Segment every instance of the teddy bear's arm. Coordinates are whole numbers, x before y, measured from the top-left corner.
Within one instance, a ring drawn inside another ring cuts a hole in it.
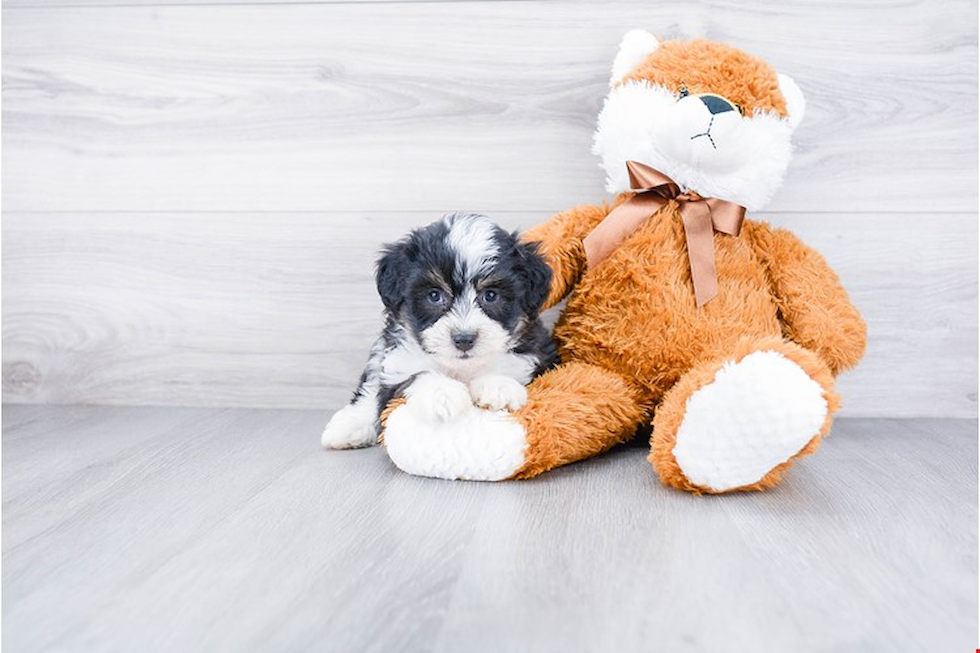
[[[585,250],[582,241],[609,213],[612,207],[604,205],[582,205],[556,215],[546,222],[525,232],[521,238],[528,242],[538,242],[539,251],[545,258],[553,272],[550,292],[543,308],[549,308],[562,300],[580,279],[586,268]]]
[[[856,365],[864,353],[866,342],[866,325],[841,284],[837,275],[818,252],[806,245],[791,232],[783,229],[775,229],[764,223],[750,223],[749,235],[760,258],[765,262],[782,321],[784,336],[802,346],[818,353],[835,375]]]

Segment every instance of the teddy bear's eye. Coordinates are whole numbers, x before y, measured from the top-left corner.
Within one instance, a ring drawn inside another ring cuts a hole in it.
[[[689,91],[686,85],[685,84],[681,84],[678,90],[678,93],[681,98],[685,98],[689,95]]]

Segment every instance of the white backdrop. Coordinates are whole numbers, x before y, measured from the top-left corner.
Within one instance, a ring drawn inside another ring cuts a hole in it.
[[[721,39],[760,55],[796,79],[808,98],[808,113],[797,134],[798,151],[786,183],[769,210],[756,216],[795,230],[834,264],[869,323],[869,350],[862,366],[840,378],[847,416],[976,416],[977,402],[977,2],[699,2],[610,4],[597,2],[226,3],[60,0],[3,2],[3,398],[12,402],[304,407],[337,407],[355,383],[381,313],[370,274],[379,244],[455,208],[486,212],[509,227],[527,227],[577,203],[603,200],[602,174],[588,148],[618,39],[628,29],[642,26],[663,36]]]

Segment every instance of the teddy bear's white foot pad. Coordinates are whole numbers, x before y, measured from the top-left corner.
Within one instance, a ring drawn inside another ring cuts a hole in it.
[[[794,362],[774,351],[758,351],[744,357],[741,361],[726,363],[717,373],[713,382],[698,389],[687,400],[685,414],[677,433],[673,454],[678,465],[692,483],[718,492],[756,483],[775,467],[797,454],[821,429],[827,416],[828,406],[821,387]]]
[[[409,404],[393,410],[387,420],[384,437],[384,446],[395,465],[409,474],[439,478],[481,481],[498,481],[512,476],[524,463],[526,443],[524,428],[504,411],[488,411],[472,406],[451,422],[434,423],[419,416]]]

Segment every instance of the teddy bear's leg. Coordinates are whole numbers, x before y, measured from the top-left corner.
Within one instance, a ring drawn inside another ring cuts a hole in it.
[[[632,437],[638,426],[648,419],[653,404],[645,391],[626,378],[604,368],[581,362],[572,361],[561,365],[535,380],[529,388],[527,404],[514,415],[524,427],[528,444],[524,463],[515,474],[514,478],[529,478],[556,467],[595,456]]]
[[[687,371],[667,393],[655,411],[649,459],[664,484],[698,493],[718,493],[736,490],[759,490],[774,486],[795,459],[814,452],[832,424],[831,416],[839,404],[830,370],[817,355],[793,343],[776,338],[740,342],[731,356],[704,362]]]
[[[470,406],[450,421],[432,421],[414,407],[412,399],[396,401],[385,413],[383,443],[396,466],[411,474],[452,479],[483,480],[502,480],[508,478],[528,478],[558,466],[593,456],[632,436],[637,426],[648,418],[652,403],[644,400],[644,393],[619,375],[589,364],[570,362],[561,365],[538,378],[529,386],[527,404],[518,411],[491,410]]]

